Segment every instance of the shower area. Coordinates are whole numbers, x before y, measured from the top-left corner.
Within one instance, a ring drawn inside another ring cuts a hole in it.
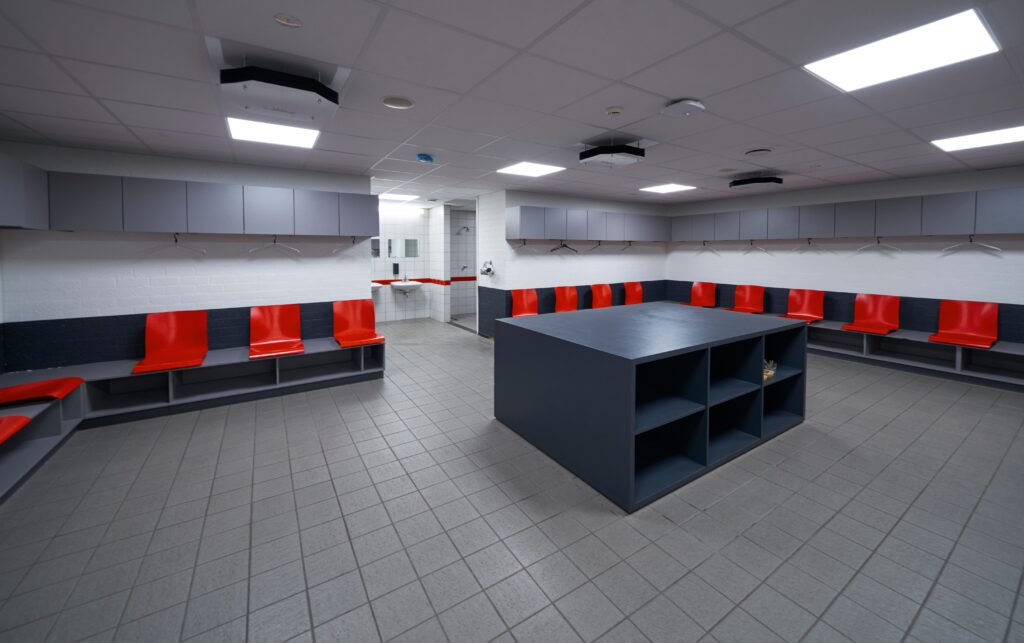
[[[474,211],[460,210],[452,210],[450,216],[450,273],[451,277],[450,294],[450,314],[451,323],[475,332],[477,328],[475,267],[476,263],[476,215]]]

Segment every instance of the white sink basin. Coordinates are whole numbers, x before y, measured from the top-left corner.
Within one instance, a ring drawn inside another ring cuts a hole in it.
[[[397,281],[390,283],[391,287],[405,293],[418,290],[423,285],[419,282],[413,281]]]
[[[376,282],[371,282],[371,288],[372,292],[376,292],[377,291],[384,285]]]

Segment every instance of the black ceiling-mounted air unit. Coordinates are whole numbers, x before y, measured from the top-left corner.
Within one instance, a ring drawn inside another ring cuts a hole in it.
[[[783,184],[783,179],[776,176],[760,176],[756,177],[751,177],[735,179],[729,182],[729,188],[737,188],[754,185],[763,184]]]

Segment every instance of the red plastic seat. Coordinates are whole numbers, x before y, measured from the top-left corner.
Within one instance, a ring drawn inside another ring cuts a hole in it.
[[[625,305],[639,304],[643,303],[643,286],[641,282],[624,282],[625,296]]]
[[[790,289],[788,297],[787,313],[779,316],[781,317],[805,321],[809,324],[823,319],[824,291],[800,289]]]
[[[375,318],[373,301],[368,298],[359,300],[337,301],[333,303],[334,323],[334,336],[340,347],[345,348],[384,343],[386,339],[375,331]]]
[[[559,287],[555,287],[555,313],[575,311],[578,309],[578,293],[575,286],[563,286]]]
[[[2,416],[0,419],[0,444],[5,442],[28,424],[32,420],[28,417],[24,416]]]
[[[749,313],[755,314],[764,312],[764,287],[755,285],[739,285],[735,287],[734,302],[734,306],[726,309],[731,311]]]
[[[28,383],[0,388],[0,404],[7,404],[39,399],[63,399],[83,383],[84,379],[77,377],[65,377]]]
[[[259,306],[250,308],[250,359],[271,357],[303,353],[304,347],[301,337],[301,323],[300,308],[298,304]]]
[[[883,295],[867,294],[861,293],[856,296],[853,322],[845,324],[841,327],[846,330],[875,334],[887,334],[899,328],[900,302],[900,297]]]
[[[998,334],[998,304],[972,301],[942,300],[940,303],[938,332],[929,337],[930,341],[980,348],[990,348],[996,342]]]
[[[133,367],[132,373],[142,373],[198,366],[202,364],[208,351],[207,310],[203,310],[149,313],[146,319],[145,344],[145,357]]]
[[[537,294],[535,289],[521,289],[512,291],[512,316],[517,317],[538,315],[538,301]]]
[[[595,284],[591,286],[592,302],[591,308],[600,308],[612,306],[612,292],[609,284]]]
[[[687,305],[698,307],[715,307],[715,296],[716,284],[709,282],[693,282],[691,289],[691,295],[690,300]]]

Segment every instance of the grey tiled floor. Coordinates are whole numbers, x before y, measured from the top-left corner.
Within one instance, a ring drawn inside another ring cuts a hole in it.
[[[379,638],[409,641],[777,641],[1024,641],[1024,603],[1019,599],[1024,558],[1024,395],[814,356],[810,357],[808,422],[687,487],[628,517],[491,418],[492,354],[490,342],[445,324],[417,320],[386,325],[389,364],[385,380],[79,432],[0,509],[0,640],[17,642],[42,640],[375,641]]]

